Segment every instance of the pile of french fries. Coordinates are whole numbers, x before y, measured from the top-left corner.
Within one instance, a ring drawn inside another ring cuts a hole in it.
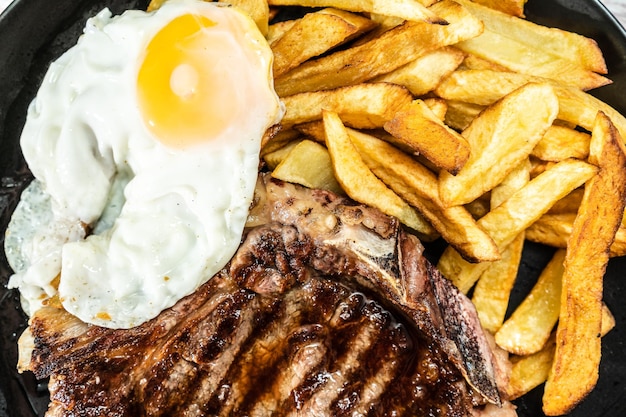
[[[603,278],[609,257],[626,255],[626,147],[626,117],[586,92],[610,83],[603,54],[593,40],[562,30],[540,26],[523,19],[524,0],[268,0],[224,0],[249,12],[267,38],[274,53],[274,84],[287,109],[279,132],[266,138],[261,155],[275,178],[341,193],[395,217],[426,241],[442,238],[449,244],[438,262],[438,269],[465,293],[470,293],[483,325],[502,349],[510,352],[513,369],[506,395],[513,400],[544,383],[543,410],[548,416],[568,413],[593,389],[598,377],[601,339],[616,323],[602,299]],[[505,317],[525,241],[539,242],[557,248],[553,257],[526,298],[510,317]],[[274,22],[276,15],[289,10],[298,5],[299,18]]]

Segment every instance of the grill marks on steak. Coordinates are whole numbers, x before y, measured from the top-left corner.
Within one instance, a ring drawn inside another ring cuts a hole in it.
[[[39,379],[50,376],[51,405],[47,416],[69,416],[214,415],[218,416],[399,415],[467,416],[476,398],[466,382],[480,390],[480,382],[485,378],[487,399],[495,384],[485,364],[490,364],[491,354],[481,343],[484,335],[473,327],[475,317],[462,296],[424,260],[418,240],[402,232],[392,218],[328,193],[311,191],[265,178],[264,224],[251,230],[230,265],[192,294],[147,323],[129,330],[113,330],[87,325],[62,310],[47,308],[37,312],[21,342],[26,347],[30,336],[33,347],[29,367]]]

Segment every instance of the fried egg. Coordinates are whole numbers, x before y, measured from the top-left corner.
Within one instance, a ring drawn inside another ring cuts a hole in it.
[[[261,139],[267,128],[279,122],[284,110],[273,88],[271,49],[251,19],[235,9],[196,0],[170,0],[155,12],[127,11],[115,17],[107,8],[88,20],[79,42],[51,64],[29,109],[21,140],[22,152],[36,180],[24,193],[8,228],[5,249],[15,272],[8,285],[19,288],[28,313],[32,314],[52,297],[57,295],[65,309],[85,322],[112,328],[129,328],[145,322],[190,293],[225,266],[239,246],[257,178]]]

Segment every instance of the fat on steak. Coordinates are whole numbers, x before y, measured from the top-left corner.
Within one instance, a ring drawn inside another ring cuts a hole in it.
[[[247,232],[240,247],[228,266],[197,290],[149,322],[128,330],[107,329],[84,323],[63,310],[49,307],[37,311],[20,340],[22,369],[33,371],[37,378],[49,378],[50,404],[47,416],[404,416],[466,416],[476,414],[484,404],[502,405],[497,382],[500,370],[472,304],[424,258],[420,240],[403,230],[396,220],[331,192],[307,189],[262,176]]]

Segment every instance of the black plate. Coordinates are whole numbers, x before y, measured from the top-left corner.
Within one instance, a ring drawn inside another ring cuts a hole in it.
[[[0,17],[0,230],[4,230],[21,191],[30,178],[20,153],[18,142],[28,104],[33,97],[49,63],[74,43],[80,34],[87,18],[107,6],[116,14],[128,8],[145,8],[148,0],[57,0],[52,3],[46,0],[16,0]],[[577,32],[597,40],[604,53],[613,83],[592,93],[626,115],[626,32],[598,0],[531,0],[527,3],[526,14],[528,19],[543,24]],[[603,340],[603,355],[598,385],[585,401],[574,410],[571,416],[602,417],[626,415],[626,336],[626,278],[622,276],[626,268],[626,258],[611,259],[605,280],[605,301],[615,316],[618,325]],[[27,417],[42,415],[47,407],[48,399],[45,383],[38,383],[30,374],[18,375],[15,368],[17,358],[16,339],[26,326],[26,318],[20,310],[16,292],[6,290],[6,284],[10,272],[4,257],[4,251],[0,250],[0,357],[0,417]],[[512,295],[513,306],[530,289],[539,272],[549,259],[552,252],[549,248],[529,243],[525,249],[517,284]],[[543,391],[541,386],[517,402],[519,415],[524,417],[541,416],[541,398]],[[0,237],[0,247],[3,247],[3,233]]]

